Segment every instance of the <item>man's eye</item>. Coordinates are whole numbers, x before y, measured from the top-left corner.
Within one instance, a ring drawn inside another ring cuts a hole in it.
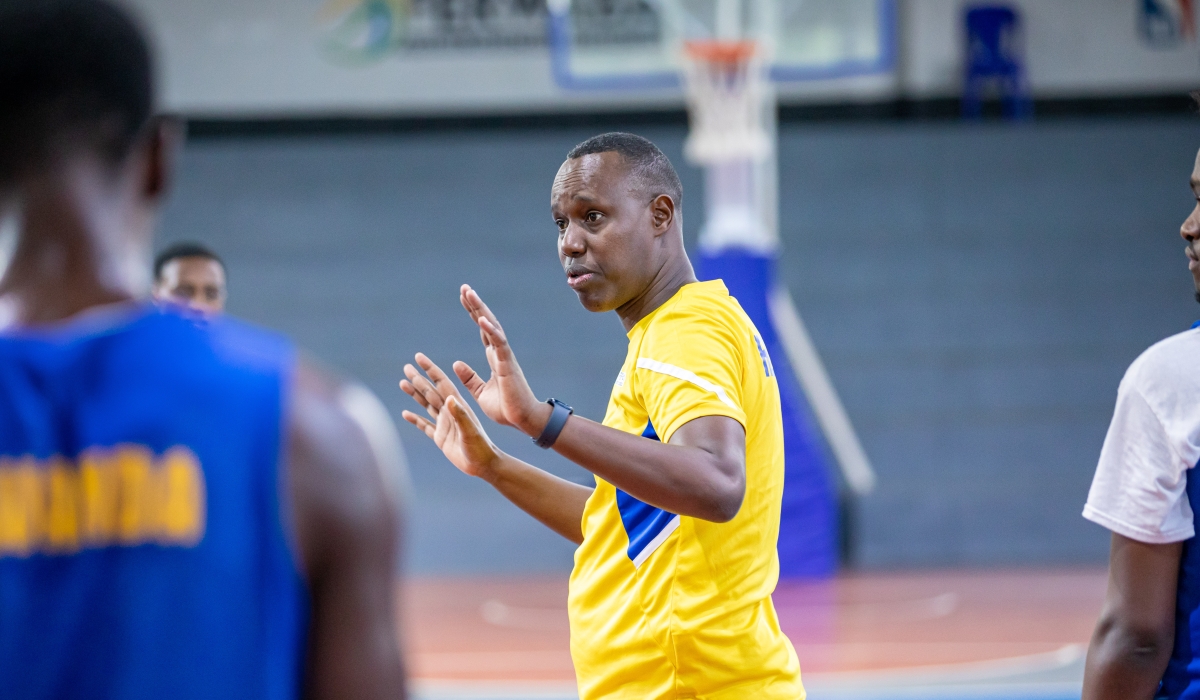
[[[599,212],[593,211],[588,213],[585,219],[588,223],[595,223],[600,220],[602,215]]]

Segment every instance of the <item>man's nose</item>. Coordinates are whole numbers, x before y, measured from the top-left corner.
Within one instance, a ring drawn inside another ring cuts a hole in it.
[[[1180,233],[1182,238],[1190,243],[1200,237],[1200,204],[1197,204],[1190,215],[1185,220],[1181,226]]]
[[[569,223],[560,241],[560,250],[563,256],[570,258],[576,258],[582,256],[586,250],[585,237],[578,227]]]

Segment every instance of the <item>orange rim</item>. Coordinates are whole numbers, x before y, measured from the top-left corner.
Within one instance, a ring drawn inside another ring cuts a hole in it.
[[[746,62],[758,52],[757,43],[749,40],[736,41],[704,40],[702,41],[687,41],[684,45],[684,49],[688,56],[695,59],[717,63],[735,64]]]

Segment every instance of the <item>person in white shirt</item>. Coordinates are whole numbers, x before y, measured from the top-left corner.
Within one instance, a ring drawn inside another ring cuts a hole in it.
[[[1200,472],[1192,472],[1200,458],[1200,328],[1194,328],[1161,341],[1146,350],[1128,369],[1120,385],[1114,413],[1083,514],[1112,532],[1107,598],[1088,649],[1082,700],[1147,700],[1200,698],[1200,546],[1196,546],[1196,514],[1200,509]],[[1190,179],[1196,205],[1181,227],[1188,264],[1200,299],[1200,153]]]

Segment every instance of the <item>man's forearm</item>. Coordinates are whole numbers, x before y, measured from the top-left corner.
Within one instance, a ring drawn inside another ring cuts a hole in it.
[[[723,523],[732,518],[741,502],[740,490],[744,488],[744,464],[735,470],[717,464],[721,458],[703,449],[679,444],[666,444],[614,429],[578,416],[572,416],[567,422],[554,445],[555,451],[638,499],[670,512]],[[529,433],[540,432],[539,422],[522,428]],[[732,505],[728,496],[731,490],[740,492]],[[737,430],[742,430],[732,419],[728,419]]]
[[[485,478],[489,483],[514,504],[557,533],[576,544],[583,542],[582,518],[586,502],[594,489],[565,480],[506,454],[501,453],[497,464]]]

